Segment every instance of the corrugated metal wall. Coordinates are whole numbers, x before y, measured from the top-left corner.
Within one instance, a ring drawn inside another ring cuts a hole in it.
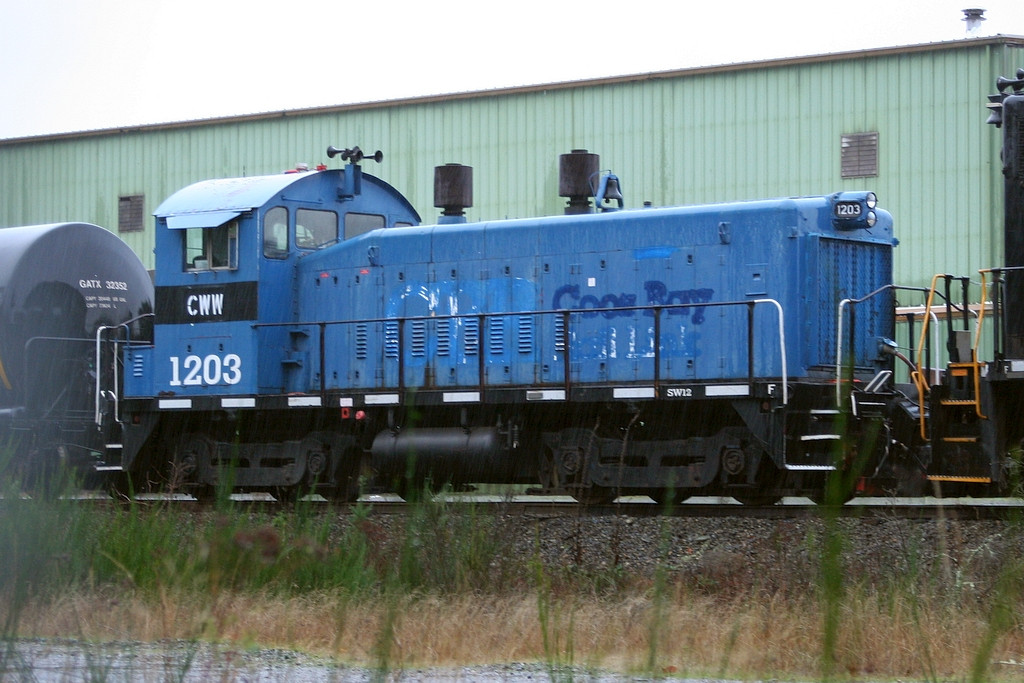
[[[934,271],[968,272],[997,263],[1001,255],[1001,184],[998,131],[984,124],[986,95],[994,90],[994,79],[1024,65],[1024,42],[1014,39],[986,39],[932,46],[775,62],[501,92],[217,122],[0,143],[0,226],[83,219],[116,229],[118,196],[144,194],[147,218],[163,198],[186,184],[206,178],[279,172],[299,162],[325,162],[328,144],[384,150],[384,164],[365,163],[363,167],[404,191],[428,223],[439,214],[432,206],[433,166],[453,162],[474,166],[475,206],[467,212],[470,221],[560,213],[566,201],[557,197],[558,155],[580,147],[601,154],[601,167],[619,174],[628,207],[735,200],[862,189],[875,189],[883,207],[895,213],[900,244],[895,263],[900,282],[925,285]],[[840,137],[845,134],[876,131],[879,137],[878,177],[848,180],[840,178]],[[121,235],[152,268],[152,224],[148,219],[146,232]]]

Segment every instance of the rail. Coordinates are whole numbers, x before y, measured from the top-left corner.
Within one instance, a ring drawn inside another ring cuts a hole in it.
[[[494,493],[440,493],[427,500],[447,506],[454,512],[461,506],[474,513],[489,508],[509,515],[554,517],[591,518],[612,516],[637,518],[644,517],[790,519],[819,519],[826,508],[801,496],[787,496],[774,505],[746,505],[726,496],[696,496],[678,504],[666,506],[642,496],[623,496],[609,503],[583,505],[568,496],[514,492],[510,491]],[[354,502],[333,501],[315,494],[295,500],[280,501],[268,492],[231,493],[226,500],[198,500],[184,493],[138,493],[133,496],[112,496],[103,491],[83,489],[62,497],[62,503],[86,507],[133,506],[167,509],[173,507],[185,514],[203,514],[222,509],[225,504],[242,505],[252,512],[274,510],[281,514],[328,515],[332,516],[354,513],[388,516],[414,513],[423,503],[409,504],[395,494],[367,492]],[[1024,508],[1024,499],[1010,497],[972,498],[857,496],[841,506],[828,506],[828,515],[873,524],[875,519],[960,520],[1019,520]],[[31,494],[23,494],[9,499],[0,494],[0,511],[6,506],[31,505]]]
[[[788,404],[788,365],[785,334],[785,317],[783,308],[777,300],[768,298],[739,301],[622,306],[614,307],[560,309],[533,311],[513,311],[488,313],[430,315],[304,322],[255,323],[252,328],[318,328],[319,376],[319,392],[323,398],[326,394],[326,336],[328,327],[366,324],[395,325],[397,330],[393,335],[383,332],[384,345],[397,344],[392,355],[397,361],[397,386],[377,386],[374,390],[387,389],[405,390],[406,328],[409,323],[450,320],[476,320],[477,358],[477,385],[458,385],[467,389],[477,389],[482,393],[489,386],[486,381],[484,343],[489,331],[488,322],[494,319],[518,316],[557,316],[561,323],[561,330],[555,329],[555,351],[561,354],[563,373],[561,388],[568,394],[572,388],[573,320],[582,316],[603,316],[607,318],[634,316],[638,313],[650,312],[653,317],[652,351],[650,355],[653,365],[651,378],[656,396],[664,379],[661,375],[663,334],[662,329],[662,316],[672,311],[682,309],[737,307],[746,307],[747,383],[753,390],[755,359],[754,309],[759,306],[773,306],[777,312],[779,365],[783,405]]]

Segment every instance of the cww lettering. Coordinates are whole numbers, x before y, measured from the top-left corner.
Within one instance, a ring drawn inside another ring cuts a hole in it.
[[[223,315],[223,307],[224,293],[213,293],[211,294],[194,294],[187,297],[186,302],[186,311],[189,316],[195,317],[218,316]]]

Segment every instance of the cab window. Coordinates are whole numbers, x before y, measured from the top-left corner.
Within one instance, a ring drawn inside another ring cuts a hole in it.
[[[318,249],[338,240],[338,221],[337,214],[332,211],[305,209],[297,209],[296,214],[296,222],[295,243],[298,248],[307,249]]]
[[[184,266],[185,270],[193,271],[217,269],[238,269],[238,222],[233,220],[216,227],[189,228],[184,231],[185,247],[184,251],[185,261]]]
[[[263,221],[263,253],[266,258],[273,259],[285,259],[288,255],[288,210],[283,207],[275,207],[266,212]]]
[[[350,212],[345,215],[345,239],[349,239],[372,230],[385,227],[385,217],[382,215]]]

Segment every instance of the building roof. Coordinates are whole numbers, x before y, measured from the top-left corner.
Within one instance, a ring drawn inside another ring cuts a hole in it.
[[[112,136],[132,132],[146,132],[202,126],[232,124],[243,122],[335,114],[361,110],[392,107],[517,94],[679,78],[705,74],[756,69],[776,68],[793,65],[868,58],[933,51],[962,49],[998,45],[1024,48],[1024,36],[999,34],[992,36],[804,56],[657,71],[634,74],[452,93],[275,111],[101,129],[0,139],[0,146],[24,143],[88,137]]]

